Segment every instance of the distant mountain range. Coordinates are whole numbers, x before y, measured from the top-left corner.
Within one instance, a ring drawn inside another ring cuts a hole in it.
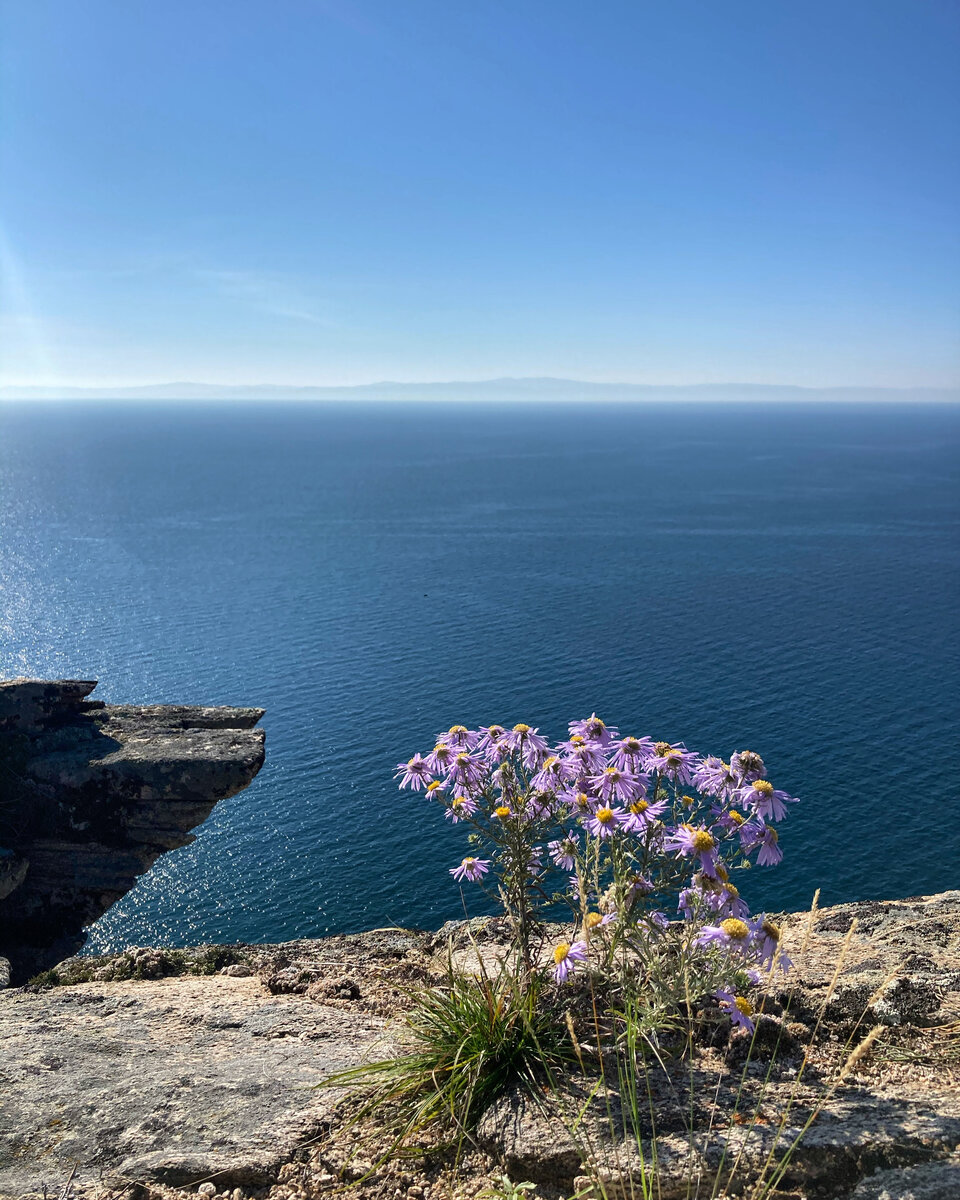
[[[456,381],[437,383],[405,383],[387,382],[349,386],[220,385],[184,382],[115,388],[43,387],[0,386],[0,399],[18,400],[131,399],[154,400],[340,401],[433,402],[445,401],[554,402],[663,402],[670,401],[733,402],[787,402],[794,401],[960,403],[960,388],[883,388],[859,387],[811,388],[795,386],[748,384],[656,385],[624,383],[597,383],[555,378],[502,378],[482,381]]]

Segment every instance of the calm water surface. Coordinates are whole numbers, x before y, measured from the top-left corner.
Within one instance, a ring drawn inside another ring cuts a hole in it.
[[[94,949],[146,943],[281,939],[396,924],[434,925],[462,910],[447,868],[465,853],[461,835],[418,797],[394,791],[392,767],[452,723],[529,722],[554,736],[594,709],[627,732],[683,741],[705,752],[759,749],[776,784],[804,799],[782,830],[783,867],[756,871],[743,887],[754,907],[804,906],[819,885],[825,902],[930,892],[960,885],[957,767],[960,409],[941,407],[410,407],[310,405],[6,404],[0,408],[0,675],[99,677],[106,701],[264,705],[268,763],[249,790],[219,805],[193,845],[168,855],[93,930]]]

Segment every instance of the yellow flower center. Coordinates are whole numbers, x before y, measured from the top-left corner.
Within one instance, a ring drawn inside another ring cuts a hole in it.
[[[630,811],[635,814],[642,814],[650,807],[649,803],[643,799],[639,799],[630,806]]]
[[[437,790],[441,785],[439,781],[431,781],[427,786],[426,791],[431,792]]]
[[[462,725],[455,725],[450,728],[449,733],[452,735],[456,735],[463,734],[467,732],[467,728]]]
[[[625,737],[622,744],[625,751],[633,754],[639,752],[640,746],[638,739],[631,737]]]
[[[612,809],[605,807],[597,810],[596,814],[596,818],[601,824],[606,825],[610,824],[614,819],[614,814]]]
[[[507,818],[511,815],[511,809],[507,806],[498,806],[495,811],[495,815],[498,819],[503,820]]]
[[[409,759],[407,765],[408,767],[412,767],[415,765],[416,761],[416,757]]]
[[[720,927],[726,936],[735,941],[744,941],[749,935],[749,929],[744,921],[734,918],[727,918],[720,923]]]
[[[451,752],[450,747],[444,744],[439,744],[434,747],[434,754],[440,757],[448,757]]]
[[[729,878],[729,875],[727,870],[723,864],[717,864],[716,869],[716,874],[717,878],[726,883]]]
[[[461,766],[470,762],[470,756],[467,752],[461,751],[456,756],[456,763]]]
[[[575,801],[577,808],[581,810],[585,810],[589,808],[590,800],[588,796],[584,793],[581,792],[577,794]]]
[[[572,735],[570,739],[571,744],[581,746],[585,744],[585,739],[580,735]]]
[[[758,780],[753,783],[753,789],[765,795],[769,795],[773,793],[774,789],[772,784],[765,780]]]
[[[781,933],[780,927],[773,922],[768,920],[763,922],[762,929],[765,935],[775,941],[779,941]]]
[[[476,861],[475,857],[471,856],[466,856],[462,861],[462,866],[470,866]]]
[[[616,768],[611,766],[607,766],[604,770],[604,775],[620,778],[620,771]]]
[[[692,808],[696,803],[694,797],[687,795],[681,797],[682,802],[687,808]]]
[[[596,912],[591,912],[586,915],[584,922],[585,926],[588,930],[592,930],[601,924],[603,919],[601,914]]]
[[[698,830],[694,832],[692,839],[692,845],[695,853],[702,854],[714,849],[716,842],[712,835],[707,830]]]
[[[525,734],[530,732],[530,726],[526,724],[522,723],[517,723],[513,728],[513,732],[521,734]]]
[[[765,834],[765,838],[774,844],[778,843],[779,837],[777,831],[773,828],[768,826]]]
[[[560,964],[567,956],[570,950],[570,944],[562,942],[555,947],[554,956],[554,960],[556,964]]]
[[[754,752],[748,751],[742,751],[739,755],[739,765],[744,771],[762,769],[763,761],[760,755]]]
[[[543,768],[544,770],[552,768],[556,766],[559,762],[558,756],[551,756],[543,763]]]
[[[734,999],[734,1004],[741,1014],[748,1018],[752,1017],[754,1012],[753,1005],[745,998],[737,995]]]
[[[742,814],[735,810],[730,810],[729,816],[735,825],[740,826],[744,824],[746,819]]]
[[[726,889],[730,897],[735,898],[739,897],[739,891],[737,887],[729,883],[725,883]]]
[[[656,755],[661,757],[665,755],[673,749],[672,744],[660,741],[656,743],[654,747],[655,753]]]

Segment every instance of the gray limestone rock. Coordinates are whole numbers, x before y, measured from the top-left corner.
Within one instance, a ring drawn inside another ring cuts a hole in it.
[[[851,1195],[850,1200],[958,1200],[960,1196],[960,1152],[939,1161],[898,1169],[881,1171],[861,1181]]]
[[[376,1016],[328,1007],[301,996],[272,997],[256,978],[214,975],[85,984],[37,993],[18,989],[0,996],[0,1197],[59,1193],[74,1163],[79,1163],[76,1186],[91,1185],[103,1177],[193,1187],[213,1176],[218,1189],[260,1187],[270,1183],[297,1148],[319,1132],[337,1093],[314,1090],[327,1075],[356,1064],[382,1036],[384,1021]]]

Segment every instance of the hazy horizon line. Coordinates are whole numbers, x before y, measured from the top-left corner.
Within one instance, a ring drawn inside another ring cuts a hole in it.
[[[458,399],[458,393],[484,394],[505,399],[575,398],[642,399],[653,399],[657,393],[679,398],[688,395],[735,399],[771,399],[806,396],[812,399],[818,396],[855,400],[913,398],[944,402],[960,402],[960,386],[818,385],[726,382],[720,383],[638,383],[626,381],[594,381],[555,376],[501,376],[474,380],[379,381],[350,384],[229,384],[180,380],[158,383],[101,386],[57,384],[0,384],[0,399],[15,400],[127,399],[167,399],[172,400],[217,399],[407,399],[419,392],[422,399]]]

